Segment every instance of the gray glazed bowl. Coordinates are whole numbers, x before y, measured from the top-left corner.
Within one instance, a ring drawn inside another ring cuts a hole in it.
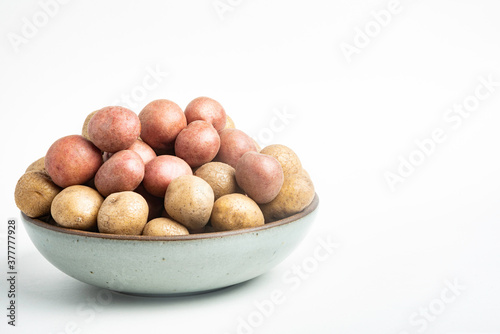
[[[234,285],[254,278],[268,271],[286,258],[304,237],[317,212],[319,201],[317,194],[312,203],[303,211],[290,217],[255,228],[242,230],[171,237],[155,237],[114,235],[74,230],[52,225],[37,219],[32,219],[21,213],[22,220],[29,236],[36,247],[45,258],[64,273],[76,279],[94,286],[125,293],[145,295],[179,295],[206,292]]]

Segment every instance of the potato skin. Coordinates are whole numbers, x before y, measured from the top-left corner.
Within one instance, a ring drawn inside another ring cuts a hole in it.
[[[96,110],[87,115],[87,116],[83,124],[82,129],[82,136],[88,140],[90,140],[90,138],[88,132],[88,124],[93,116],[100,110]]]
[[[265,147],[259,152],[276,158],[282,167],[285,177],[291,175],[299,173],[302,169],[302,165],[300,159],[294,151],[288,147],[284,145],[278,144],[274,144]]]
[[[97,226],[97,216],[101,205],[104,199],[97,191],[89,187],[80,185],[74,185],[64,189],[53,199],[51,207],[51,214],[56,223],[64,227],[82,230],[94,230]]]
[[[126,108],[118,106],[110,106],[101,109],[91,118],[88,124],[88,132],[90,140],[102,151],[112,153],[127,149],[137,140],[141,132],[141,124],[137,115],[132,111]]]
[[[173,149],[175,140],[180,131],[186,127],[187,123],[185,115],[181,108],[175,103],[169,100],[163,99],[155,100],[146,105],[139,114],[139,118],[142,124],[142,128],[140,136],[142,140],[155,150],[166,151]]]
[[[226,123],[224,128],[222,129],[235,128],[235,124],[233,120],[230,116],[226,114]]]
[[[287,176],[285,179],[282,187],[275,199],[268,203],[260,205],[260,207],[264,215],[266,223],[281,219],[297,213],[305,209],[312,201],[315,195],[315,191],[313,183],[306,171],[302,169],[299,173]]]
[[[83,184],[92,179],[103,162],[101,151],[91,142],[80,135],[70,135],[56,140],[50,147],[45,156],[45,168],[50,176],[54,183],[64,188],[73,185]]]
[[[169,216],[186,227],[191,231],[195,231],[203,228],[209,221],[214,201],[214,193],[210,185],[205,181],[199,177],[192,175],[186,175],[175,178],[169,185],[165,195],[165,210]]]
[[[242,192],[241,188],[237,184],[235,176],[235,169],[231,166],[227,164],[220,162],[210,162],[205,164],[198,168],[194,174],[195,175],[205,180],[212,188],[214,192],[214,196],[215,200],[225,195],[233,193],[238,193]]]
[[[236,167],[237,162],[241,156],[245,153],[249,151],[257,152],[256,147],[252,138],[242,131],[238,129],[224,129],[219,133],[220,137],[220,148],[218,153],[214,160],[216,161],[223,162],[232,166],[232,167]]]
[[[99,232],[111,234],[136,235],[141,235],[148,218],[148,206],[146,201],[142,196],[137,193],[128,191],[111,194],[104,200],[98,213],[97,223]]]
[[[28,216],[34,218],[49,215],[52,201],[61,190],[61,188],[54,183],[46,172],[34,170],[36,171],[30,171],[21,176],[16,185],[14,196],[17,207]]]
[[[143,231],[143,235],[148,236],[170,236],[185,235],[189,235],[189,232],[187,228],[177,222],[173,220],[168,218],[161,217],[152,220],[148,222],[145,226]]]
[[[192,170],[188,164],[183,160],[175,156],[167,155],[162,155],[157,157],[148,163],[145,168],[145,173],[143,183],[147,191],[151,194],[158,197],[164,197],[167,189],[172,180],[183,175],[192,175]]]
[[[139,154],[145,164],[146,164],[152,160],[157,156],[154,150],[147,144],[141,140],[137,139],[127,150],[131,150]]]
[[[225,127],[227,122],[226,117],[226,113],[224,109],[220,103],[215,100],[208,97],[198,97],[191,101],[187,106],[185,110],[185,113],[188,124],[194,121],[198,120],[202,120],[212,124],[217,131],[221,131]]]
[[[244,154],[238,161],[235,171],[235,176],[238,184],[245,192],[245,193],[257,203],[262,204],[272,201],[278,194],[284,182],[284,176],[281,165],[275,158],[271,156],[250,151]]]
[[[100,167],[95,176],[94,180],[95,186],[99,192],[105,197],[113,193],[124,191],[132,191],[136,189],[143,180],[145,172],[145,166],[143,161],[139,154],[131,150],[123,150],[114,154]]]
[[[214,204],[210,220],[211,224],[216,231],[224,231],[241,229],[261,226],[265,223],[263,215],[258,205],[250,198],[241,194],[229,194],[219,198]]]
[[[196,120],[188,124],[188,126],[179,133],[175,142],[175,155],[184,160],[193,168],[199,167],[205,163],[212,161],[218,153],[220,146],[220,138],[216,129],[208,122],[200,120]]]
[[[25,172],[34,171],[39,171],[46,172],[45,165],[45,157],[43,157],[39,159],[30,164],[25,171]]]

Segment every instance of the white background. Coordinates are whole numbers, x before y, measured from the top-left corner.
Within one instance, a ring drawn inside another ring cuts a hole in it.
[[[204,94],[220,101],[237,126],[264,143],[283,143],[296,151],[314,180],[320,199],[319,213],[311,230],[294,253],[272,271],[245,284],[211,294],[180,298],[143,298],[114,294],[109,304],[93,304],[101,290],[79,282],[58,271],[37,252],[18,220],[18,315],[16,328],[7,325],[7,286],[4,277],[0,281],[0,332],[5,333],[145,333],[344,333],[500,333],[500,149],[500,26],[498,1],[462,1],[400,0],[390,17],[381,15],[391,6],[389,1],[236,1],[73,1],[50,8],[50,18],[38,1],[0,1],[0,123],[2,127],[1,192],[1,269],[6,277],[6,227],[8,218],[19,218],[13,195],[16,182],[30,163],[44,155],[51,143],[60,137],[78,133],[87,114],[106,105],[123,104],[122,94],[135,94],[132,109],[137,113],[151,100],[167,97],[184,108],[191,99]],[[314,263],[314,248],[329,238],[339,244],[337,250],[300,278],[298,289],[284,278],[294,266]],[[241,322],[258,319],[256,302],[266,301],[274,290],[284,292],[284,300],[257,326],[242,331]],[[401,159],[421,162],[392,189],[384,176],[388,172],[397,173]],[[429,139],[437,128],[446,138],[423,156],[415,142]],[[465,102],[479,102],[461,123],[447,110]],[[496,82],[483,100],[473,100],[482,76]],[[151,70],[161,72],[152,89],[140,88]],[[348,58],[341,50],[349,43],[357,51]],[[219,14],[213,3],[232,7]],[[275,124],[277,112],[290,116]],[[362,29],[369,29],[370,37],[361,36]],[[455,294],[447,285],[459,284]],[[379,13],[380,26],[372,12]]]

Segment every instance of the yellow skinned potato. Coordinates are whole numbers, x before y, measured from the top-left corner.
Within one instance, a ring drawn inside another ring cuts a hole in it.
[[[220,162],[210,162],[205,164],[196,170],[194,174],[199,177],[205,180],[212,188],[214,192],[214,196],[215,200],[225,195],[233,193],[238,193],[242,191],[238,185],[236,181],[235,174],[235,168],[227,164]]]
[[[93,116],[100,110],[96,110],[92,112],[91,112],[86,118],[82,127],[82,136],[88,140],[90,140],[89,134],[88,131],[88,124]]]
[[[264,225],[264,217],[258,205],[250,198],[241,194],[231,194],[220,197],[214,204],[210,220],[213,227],[216,231],[221,231],[236,230],[246,228],[256,227]]]
[[[61,190],[61,188],[55,184],[47,173],[40,171],[30,171],[21,176],[16,185],[15,192],[15,202],[18,208],[28,216],[34,218],[47,215],[49,215],[52,201]]]
[[[199,177],[192,175],[184,175],[174,179],[168,186],[165,196],[165,208],[168,215],[186,227],[191,231],[197,231],[201,229],[208,223],[214,202],[214,193],[211,187],[206,181]]]
[[[259,205],[264,215],[266,223],[281,219],[292,215],[301,211],[309,205],[314,198],[315,194],[314,186],[307,172],[303,169],[296,174],[290,175],[286,177],[280,191],[274,200],[266,204]]]
[[[25,172],[34,171],[39,171],[46,172],[45,165],[45,157],[41,157],[43,158],[38,159],[28,166]]]
[[[189,235],[188,229],[182,225],[171,219],[162,217],[151,220],[147,223],[143,231],[143,235],[150,236],[168,236],[185,235]]]
[[[226,124],[224,128],[225,129],[231,128],[235,128],[235,124],[231,117],[230,116],[226,114]]]
[[[302,165],[299,158],[295,152],[287,146],[279,144],[274,144],[265,147],[259,152],[276,158],[281,165],[285,176],[291,175],[299,173],[302,169]]]
[[[69,228],[83,230],[94,230],[97,226],[97,216],[101,205],[104,199],[97,191],[89,187],[80,185],[75,185],[64,189],[53,199],[51,207],[51,214],[54,220],[60,225]]]
[[[98,213],[98,230],[102,233],[132,235],[141,235],[143,230],[147,222],[149,211],[147,202],[140,194],[130,191],[125,191],[123,192],[115,193],[110,195],[104,200]]]

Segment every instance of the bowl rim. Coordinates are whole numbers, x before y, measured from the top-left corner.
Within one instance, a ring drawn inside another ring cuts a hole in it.
[[[35,218],[31,218],[21,211],[22,219],[25,221],[42,228],[61,233],[84,237],[106,239],[140,241],[183,241],[220,238],[223,237],[258,232],[276,227],[285,225],[300,219],[315,211],[319,204],[319,195],[316,193],[311,203],[302,211],[291,216],[265,224],[261,226],[243,229],[227,231],[202,233],[176,236],[154,236],[132,235],[126,235],[110,234],[98,232],[87,231],[72,229],[54,225]]]

